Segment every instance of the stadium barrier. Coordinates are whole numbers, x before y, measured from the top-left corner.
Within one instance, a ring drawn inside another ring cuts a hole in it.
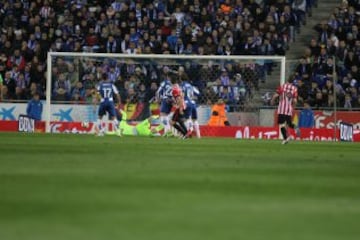
[[[224,126],[226,127],[208,126],[204,125],[200,126],[203,137],[217,137],[243,139],[263,139],[267,140],[271,139],[274,140],[280,138],[279,130],[278,127],[267,127],[245,126]],[[337,131],[335,137],[333,129],[319,128],[301,128],[301,137],[295,137],[295,134],[291,132],[294,138],[298,140],[311,141],[340,141],[340,127]],[[57,121],[50,123],[50,127],[51,133],[61,133],[84,134],[89,134],[94,133],[94,126],[92,122],[85,126],[80,122],[61,122]],[[18,121],[8,121],[0,120],[0,132],[18,132]],[[45,121],[35,123],[35,132],[45,132]],[[355,142],[360,142],[360,130],[353,130],[351,139]]]
[[[93,105],[81,104],[83,105],[73,104],[58,104],[53,106],[51,113],[51,121],[70,122],[94,122],[97,118],[97,110]],[[226,114],[231,126],[261,126],[270,127],[276,125],[276,113],[275,109],[261,109],[257,112],[227,112]],[[17,120],[19,116],[26,112],[26,103],[1,103],[0,120]],[[320,128],[333,129],[335,125],[334,120],[334,111],[326,111],[314,110],[315,123],[314,128]],[[353,125],[354,130],[360,129],[360,112],[356,111],[336,111],[336,124],[339,128],[341,122],[345,122]],[[211,114],[211,106],[201,105],[198,108],[198,120],[200,125],[207,125],[209,119]],[[127,112],[128,119],[137,121],[135,111],[136,106],[125,107],[125,111]],[[294,115],[294,122],[297,124],[299,113],[298,109]],[[159,112],[154,110],[155,114]]]
[[[198,106],[199,118],[199,122],[201,126],[202,136],[213,137],[228,137],[248,139],[254,138],[257,139],[279,139],[278,130],[276,124],[276,111],[273,109],[260,109],[259,113],[249,112],[238,112],[226,113],[231,126],[224,127],[206,126],[210,116],[211,106]],[[340,127],[340,123],[344,122],[352,125],[353,138],[347,135],[347,139],[355,141],[359,141],[360,124],[360,112],[340,111],[336,112],[337,116],[337,123],[334,122],[334,112],[330,111],[314,111],[315,121],[315,127],[310,129],[303,129],[301,139],[304,140],[328,140],[341,139],[340,131],[345,129]],[[92,123],[96,118],[96,110],[93,105],[63,104],[57,104],[52,108],[51,117],[50,132],[57,133],[92,133]],[[9,114],[0,114],[0,131],[15,131],[28,129],[23,129],[25,122],[29,127],[33,127],[30,132],[45,132],[45,122],[35,122],[34,126],[24,119],[19,117],[26,111],[26,103],[1,103],[3,111]],[[132,106],[127,106],[128,116],[136,116],[135,111],[136,107]],[[85,128],[81,125],[84,121],[89,123],[89,127]],[[294,113],[294,122],[296,122],[299,112]],[[334,129],[335,124],[338,128]]]

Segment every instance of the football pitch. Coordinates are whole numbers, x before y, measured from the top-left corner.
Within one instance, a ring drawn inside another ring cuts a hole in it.
[[[285,146],[274,140],[244,140],[212,138],[182,140],[162,138],[120,137],[96,137],[92,135],[0,133],[0,240],[70,240],[77,239],[98,240],[111,239],[134,240],[225,240],[241,239],[246,240],[340,240],[360,239],[360,145],[354,143],[294,141]]]

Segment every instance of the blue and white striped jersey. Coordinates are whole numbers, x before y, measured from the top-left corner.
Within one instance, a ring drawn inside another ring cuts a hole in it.
[[[163,80],[165,81],[161,82],[160,87],[158,89],[156,94],[158,99],[163,100],[171,99],[172,97],[172,85],[170,81],[171,80]]]
[[[195,103],[195,97],[198,97],[200,95],[200,91],[196,87],[185,81],[181,83],[181,88],[184,94],[184,97],[185,101],[192,102],[190,103]]]
[[[118,94],[119,93],[115,85],[110,82],[104,81],[106,82],[102,82],[97,86],[97,90],[101,97],[101,102],[113,102],[114,100],[114,94]]]

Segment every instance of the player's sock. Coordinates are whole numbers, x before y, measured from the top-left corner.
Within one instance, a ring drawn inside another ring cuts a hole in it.
[[[181,132],[181,130],[180,126],[176,125],[178,124],[176,122],[173,127],[179,132]]]
[[[119,120],[116,119],[112,120],[113,128],[114,131],[117,131],[118,127],[118,121]]]
[[[104,134],[103,123],[104,122],[100,119],[98,119],[96,123],[98,129],[97,134],[98,135],[100,136]]]
[[[187,131],[181,126],[180,125],[177,121],[174,125],[174,128],[177,130],[184,136],[186,135]]]
[[[197,120],[194,120],[193,126],[194,124],[194,129],[196,133],[197,138],[201,138],[201,134],[199,124]]]
[[[186,136],[186,133],[187,135],[188,129],[186,127],[184,122],[182,121],[180,121],[178,122],[180,126],[183,130],[182,134],[184,131]]]
[[[286,127],[281,127],[281,130],[280,128],[282,136],[284,140],[287,140],[287,134]]]
[[[161,122],[164,126],[164,135],[166,135],[166,134],[171,131],[169,121],[167,116],[160,116],[160,120]]]
[[[112,121],[113,126],[113,130],[118,136],[122,136],[121,135],[119,127],[119,123],[117,119],[115,119]]]
[[[184,122],[182,121],[177,121],[175,125],[179,126],[180,130],[179,132],[184,136],[182,137],[188,137],[188,131],[186,127]]]
[[[193,126],[192,121],[191,119],[187,119],[185,122],[185,125],[187,129],[188,130],[192,131],[193,130]]]
[[[168,132],[168,136],[172,136],[176,137],[179,136],[179,132],[173,127],[171,127],[171,131]]]
[[[297,136],[298,138],[299,136],[300,138],[301,134],[300,130],[298,126],[295,126],[294,129]]]

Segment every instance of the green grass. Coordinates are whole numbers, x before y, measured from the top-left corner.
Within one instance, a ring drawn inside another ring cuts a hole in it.
[[[251,240],[256,239],[279,240],[337,240],[360,239],[360,145],[351,143],[317,142],[292,142],[284,146],[279,141],[220,139],[183,140],[175,139],[128,137],[108,137],[100,138],[88,135],[61,135],[0,133],[0,240],[61,240],[85,239],[160,240],[215,240],[238,239]]]

